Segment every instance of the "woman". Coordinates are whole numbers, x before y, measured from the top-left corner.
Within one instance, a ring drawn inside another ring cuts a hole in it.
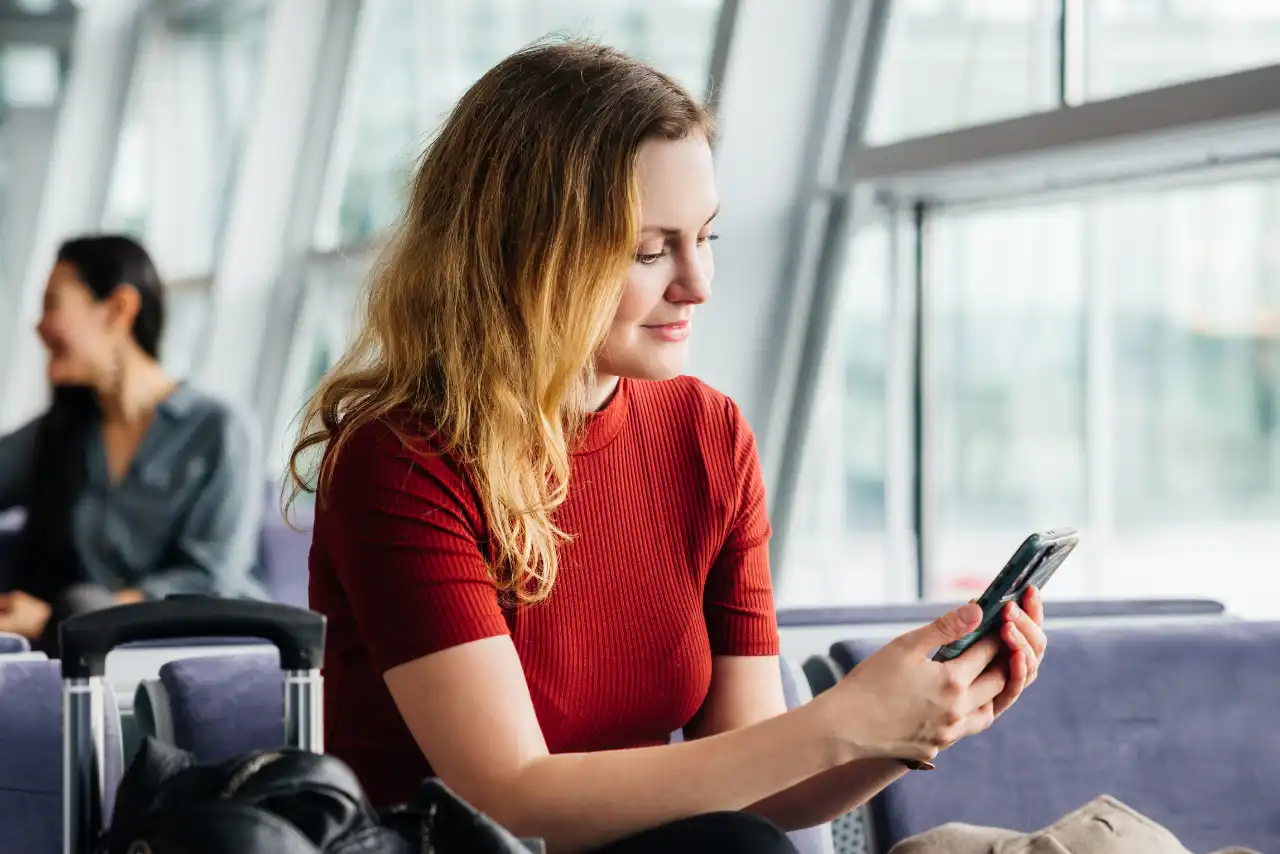
[[[904,772],[902,760],[929,761],[942,747],[989,724],[1034,676],[1044,645],[1038,602],[1013,610],[1003,631],[1010,653],[996,662],[998,638],[983,642],[949,665],[930,662],[928,652],[976,626],[974,605],[894,642],[813,703],[785,713],[768,560],[769,526],[753,434],[733,402],[692,378],[680,377],[695,308],[709,297],[716,208],[708,113],[669,78],[608,48],[571,43],[530,48],[502,61],[465,94],[420,163],[403,227],[371,285],[360,335],[315,393],[291,467],[298,487],[307,485],[298,459],[323,443],[311,570],[311,605],[330,617],[326,672],[328,749],[353,766],[376,804],[402,801],[431,772],[519,835],[543,837],[555,852],[789,851],[782,829],[815,825],[861,803]]]
[[[19,545],[16,590],[0,595],[0,631],[18,632],[55,652],[57,622],[73,613],[180,593],[251,595],[258,591],[250,576],[253,567],[261,487],[256,452],[247,425],[223,405],[168,377],[157,359],[164,318],[161,282],[145,250],[126,236],[101,236],[75,239],[62,245],[47,283],[38,333],[49,354],[48,377],[53,386],[53,404],[42,417],[0,440],[0,510],[23,506],[28,514]]]

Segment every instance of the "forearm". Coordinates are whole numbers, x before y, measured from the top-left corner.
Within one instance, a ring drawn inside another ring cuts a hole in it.
[[[545,838],[551,851],[562,854],[587,851],[663,823],[707,812],[740,810],[856,758],[836,739],[821,707],[812,704],[752,726],[685,743],[650,748],[543,757],[526,765],[507,786],[498,787],[495,803],[478,805],[518,834]]]
[[[862,759],[828,770],[766,798],[750,806],[748,810],[768,819],[786,830],[795,830],[814,826],[834,819],[865,803],[904,774],[906,769],[899,761],[890,759]]]

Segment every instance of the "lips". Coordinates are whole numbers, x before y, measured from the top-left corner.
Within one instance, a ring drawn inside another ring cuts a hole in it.
[[[687,319],[666,324],[649,324],[642,327],[661,340],[672,342],[679,342],[685,340],[689,335],[690,323]]]

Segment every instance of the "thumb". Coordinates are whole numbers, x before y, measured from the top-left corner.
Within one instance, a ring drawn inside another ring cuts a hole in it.
[[[981,621],[982,615],[981,608],[975,604],[969,603],[939,617],[932,622],[906,635],[902,639],[910,648],[923,652],[952,643],[964,637],[977,628]]]

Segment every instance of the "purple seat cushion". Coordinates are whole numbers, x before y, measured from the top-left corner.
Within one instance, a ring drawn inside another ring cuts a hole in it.
[[[0,632],[0,654],[4,654],[26,652],[30,651],[30,644],[26,638],[19,635],[6,632]]]
[[[940,757],[937,772],[909,774],[872,802],[877,838],[886,850],[907,836],[956,820],[1028,831],[1048,825],[1067,812],[1106,792],[1169,828],[1193,852],[1240,845],[1261,851],[1280,851],[1280,820],[1276,781],[1280,780],[1280,739],[1274,736],[1280,713],[1280,624],[1225,621],[1134,628],[1107,627],[1052,630],[1049,652],[1039,678],[1016,705],[987,732],[959,743]],[[833,646],[832,655],[848,669],[874,652],[875,643],[854,640]]]
[[[0,850],[38,853],[60,851],[62,842],[62,683],[58,660],[0,660]],[[106,779],[105,815],[109,818],[117,784],[122,774],[120,721],[114,693],[109,688],[104,691],[106,715],[104,772]]]
[[[200,762],[215,762],[258,749],[278,748],[284,744],[283,710],[284,674],[280,669],[278,652],[271,650],[266,652],[193,658],[170,662],[160,669],[159,677],[169,699],[175,745],[194,753]]]
[[[308,565],[311,540],[310,522],[303,520],[297,520],[302,530],[291,529],[281,518],[269,516],[261,531],[262,565],[263,578],[269,594],[275,601],[306,608],[308,601]]]

